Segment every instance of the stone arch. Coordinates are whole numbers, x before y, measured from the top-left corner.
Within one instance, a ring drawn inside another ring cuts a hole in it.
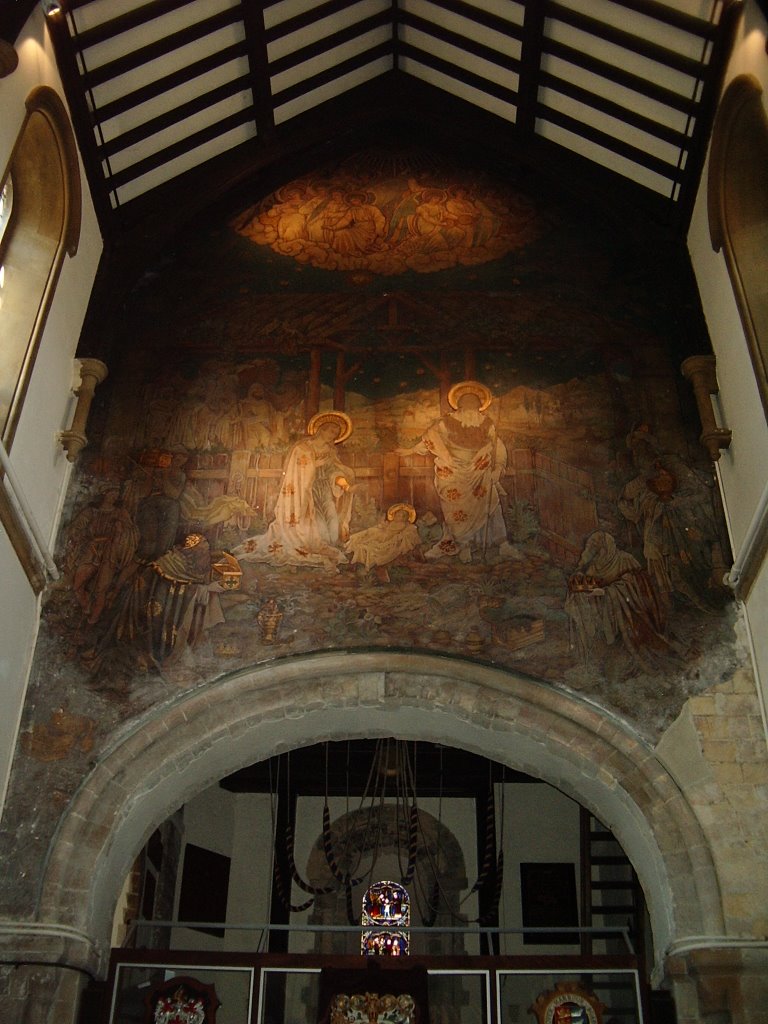
[[[49,926],[51,951],[40,941],[35,946],[37,959],[51,957],[90,970],[103,970],[113,911],[121,884],[135,856],[152,830],[182,803],[229,772],[280,752],[329,739],[389,736],[438,742],[464,748],[541,778],[592,810],[614,832],[636,869],[647,898],[658,964],[672,940],[723,932],[723,917],[717,877],[706,837],[680,789],[644,739],[625,722],[591,702],[520,675],[443,656],[385,652],[338,652],[299,656],[255,667],[185,695],[144,717],[105,751],[70,803],[53,838],[38,892],[37,920]]]

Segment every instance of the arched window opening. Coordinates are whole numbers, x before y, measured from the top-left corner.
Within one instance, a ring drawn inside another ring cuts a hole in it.
[[[39,87],[27,99],[27,113],[7,168],[0,182],[3,200],[0,209],[0,264],[3,268],[0,313],[2,340],[0,347],[0,433],[6,449],[10,448],[17,427],[43,331],[65,254],[74,255],[78,246],[81,215],[81,190],[75,142],[64,105],[52,88]]]
[[[9,228],[13,206],[13,177],[9,174],[0,191],[0,251],[2,251],[3,241]]]
[[[708,186],[709,221],[712,244],[716,251],[723,250],[750,350],[764,408],[768,417],[768,121],[762,100],[762,87],[752,75],[741,75],[731,82],[724,94],[713,131]]]
[[[3,289],[5,281],[5,273],[4,254],[6,246],[4,242],[10,235],[10,226],[13,207],[13,179],[10,172],[0,191],[0,312],[2,311],[3,297]]]

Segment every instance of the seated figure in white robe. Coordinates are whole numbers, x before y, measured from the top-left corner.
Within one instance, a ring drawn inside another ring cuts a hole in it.
[[[352,427],[349,417],[343,412],[335,410],[316,414],[307,425],[307,435],[295,443],[287,455],[280,490],[274,508],[274,517],[265,533],[251,537],[233,550],[240,560],[268,562],[276,566],[315,566],[331,570],[346,560],[342,545],[348,540],[352,501],[353,471],[339,460],[335,447],[350,435]]]

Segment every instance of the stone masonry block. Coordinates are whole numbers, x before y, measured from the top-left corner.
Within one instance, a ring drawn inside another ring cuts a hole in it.
[[[715,766],[715,775],[718,781],[723,785],[732,784],[740,784],[744,782],[743,771],[741,764],[727,763],[717,763]]]
[[[710,761],[717,762],[732,762],[736,759],[738,746],[734,741],[711,740],[704,744],[704,751],[705,755]]]
[[[742,776],[744,784],[755,785],[768,785],[768,761],[764,760],[757,762],[745,763],[741,765]]]
[[[714,694],[700,694],[690,698],[689,704],[691,712],[696,718],[715,715],[717,713],[716,702],[716,698]]]

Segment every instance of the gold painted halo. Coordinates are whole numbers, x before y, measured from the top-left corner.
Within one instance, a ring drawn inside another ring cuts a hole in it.
[[[307,426],[307,433],[314,436],[319,428],[327,422],[334,422],[338,424],[340,432],[338,437],[334,440],[336,444],[340,443],[348,438],[352,432],[352,422],[350,417],[344,412],[338,410],[316,413],[310,420]]]
[[[484,385],[476,381],[466,380],[453,385],[447,394],[449,404],[454,410],[458,410],[458,403],[460,398],[465,394],[473,394],[477,396],[480,401],[479,411],[485,411],[490,405],[493,397],[491,391]]]
[[[401,502],[394,504],[388,508],[386,515],[386,520],[392,522],[396,513],[401,510],[407,510],[409,523],[413,524],[416,519],[416,512],[414,507],[410,504]]]

